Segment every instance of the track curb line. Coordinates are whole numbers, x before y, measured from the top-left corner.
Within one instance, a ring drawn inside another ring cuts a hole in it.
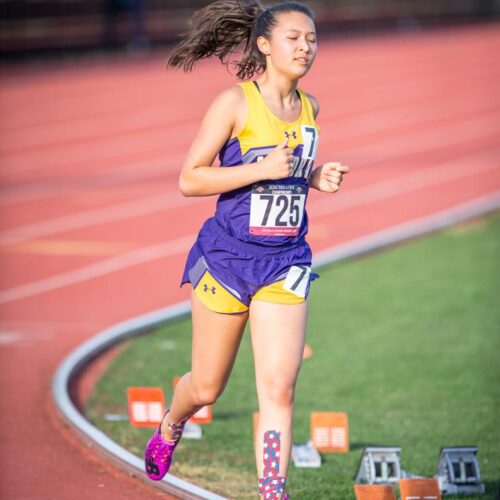
[[[115,325],[103,331],[82,344],[70,353],[59,366],[52,380],[52,395],[56,406],[61,415],[89,446],[95,446],[120,467],[140,478],[145,478],[143,460],[119,445],[87,420],[71,399],[69,392],[70,384],[89,362],[94,359],[104,351],[122,341],[189,314],[191,310],[189,300],[133,318]],[[425,217],[397,225],[377,232],[330,248],[317,253],[312,266],[317,268],[339,261],[360,256],[406,240],[443,229],[451,225],[471,219],[500,209],[500,191],[498,191]],[[223,497],[169,474],[160,482],[147,482],[152,486],[156,486],[183,499],[225,500]]]

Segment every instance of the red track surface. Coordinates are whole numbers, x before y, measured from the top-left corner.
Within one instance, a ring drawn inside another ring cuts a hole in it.
[[[134,499],[162,495],[123,475],[87,450],[54,418],[49,395],[52,373],[67,353],[100,330],[125,319],[187,298],[188,290],[177,287],[185,255],[203,219],[212,212],[215,199],[185,199],[178,194],[176,182],[180,164],[207,104],[219,90],[234,81],[215,63],[202,64],[193,76],[164,71],[163,58],[152,57],[144,61],[96,63],[91,65],[5,72],[1,84],[1,237],[0,348],[2,401],[0,482],[3,498]],[[353,168],[340,193],[332,196],[313,194],[308,208],[312,221],[310,241],[316,251],[492,193],[500,188],[500,25],[491,25],[415,34],[322,43],[315,69],[302,86],[317,96],[322,104],[319,161],[340,160]]]

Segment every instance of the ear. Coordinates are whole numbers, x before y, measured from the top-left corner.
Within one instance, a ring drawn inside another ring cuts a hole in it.
[[[261,36],[259,36],[256,41],[257,45],[258,48],[261,53],[266,56],[270,54],[270,46],[269,42],[265,37]]]

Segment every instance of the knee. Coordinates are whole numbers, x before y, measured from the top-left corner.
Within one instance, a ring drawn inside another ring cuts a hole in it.
[[[267,381],[264,388],[264,396],[267,401],[279,406],[290,406],[294,404],[295,386],[296,385],[286,380],[281,380],[278,378],[274,378]]]
[[[222,388],[215,384],[204,383],[202,384],[193,384],[192,390],[194,398],[197,404],[205,406],[211,405],[215,403],[222,392]]]

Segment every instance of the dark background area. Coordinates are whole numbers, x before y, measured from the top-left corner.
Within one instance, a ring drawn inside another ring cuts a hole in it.
[[[139,52],[148,50],[153,46],[174,41],[185,30],[187,22],[193,11],[212,2],[205,0],[0,0],[0,58],[5,59],[28,59],[42,55],[57,56],[70,53],[85,53],[96,49],[101,50]],[[361,32],[377,30],[411,30],[437,25],[477,22],[498,19],[500,15],[500,0],[305,0],[316,12],[318,31],[331,34],[356,31]]]

